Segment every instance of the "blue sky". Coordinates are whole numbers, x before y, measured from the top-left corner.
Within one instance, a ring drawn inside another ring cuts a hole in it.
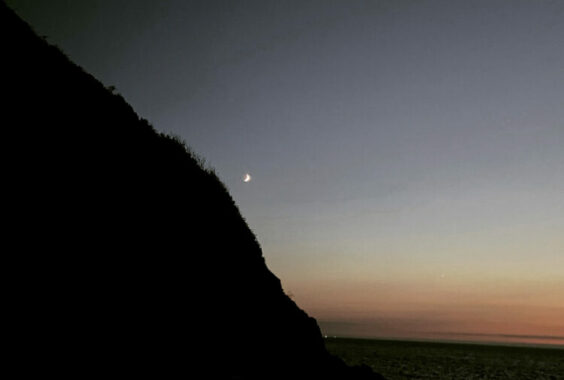
[[[33,27],[106,85],[113,85],[156,129],[179,135],[220,174],[262,246],[267,263],[300,305],[334,333],[351,334],[334,326],[361,325],[361,335],[424,337],[448,333],[564,336],[564,325],[558,316],[564,314],[564,78],[564,3],[557,1],[317,1],[198,2],[32,1],[7,1]],[[254,179],[247,184],[241,180],[247,171]],[[510,313],[509,323],[499,323]]]

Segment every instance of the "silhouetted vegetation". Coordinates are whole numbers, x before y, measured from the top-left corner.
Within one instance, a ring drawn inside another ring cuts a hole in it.
[[[8,289],[20,347],[13,349],[27,359],[20,373],[33,370],[59,375],[153,376],[161,378],[177,374],[192,376],[203,370],[210,378],[240,376],[246,378],[373,378],[372,373],[365,368],[350,369],[326,352],[317,323],[283,293],[280,281],[266,267],[260,247],[222,182],[179,139],[156,132],[147,121],[139,117],[114,88],[104,86],[39,37],[0,2],[0,33],[2,40],[1,86],[3,95],[1,120],[5,158],[5,244],[12,262],[6,268],[11,274]]]

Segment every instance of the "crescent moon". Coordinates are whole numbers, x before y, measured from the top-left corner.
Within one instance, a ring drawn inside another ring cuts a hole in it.
[[[247,172],[244,176],[243,181],[246,183],[250,182],[252,178],[250,174],[248,173]]]

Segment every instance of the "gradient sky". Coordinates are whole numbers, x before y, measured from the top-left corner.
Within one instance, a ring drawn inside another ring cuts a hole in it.
[[[219,173],[263,247],[266,262],[298,304],[318,320],[326,335],[508,341],[564,344],[564,0],[448,1],[44,1],[10,0],[8,5],[72,59],[107,85],[114,85],[138,113],[160,130],[179,135]],[[247,171],[254,177],[248,184],[241,179]]]

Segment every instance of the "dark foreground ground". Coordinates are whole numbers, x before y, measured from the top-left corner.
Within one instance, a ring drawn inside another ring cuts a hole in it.
[[[389,380],[412,379],[564,379],[564,349],[468,344],[415,342],[357,339],[329,338],[325,340],[327,349],[332,353],[342,358],[349,365],[366,364]]]

